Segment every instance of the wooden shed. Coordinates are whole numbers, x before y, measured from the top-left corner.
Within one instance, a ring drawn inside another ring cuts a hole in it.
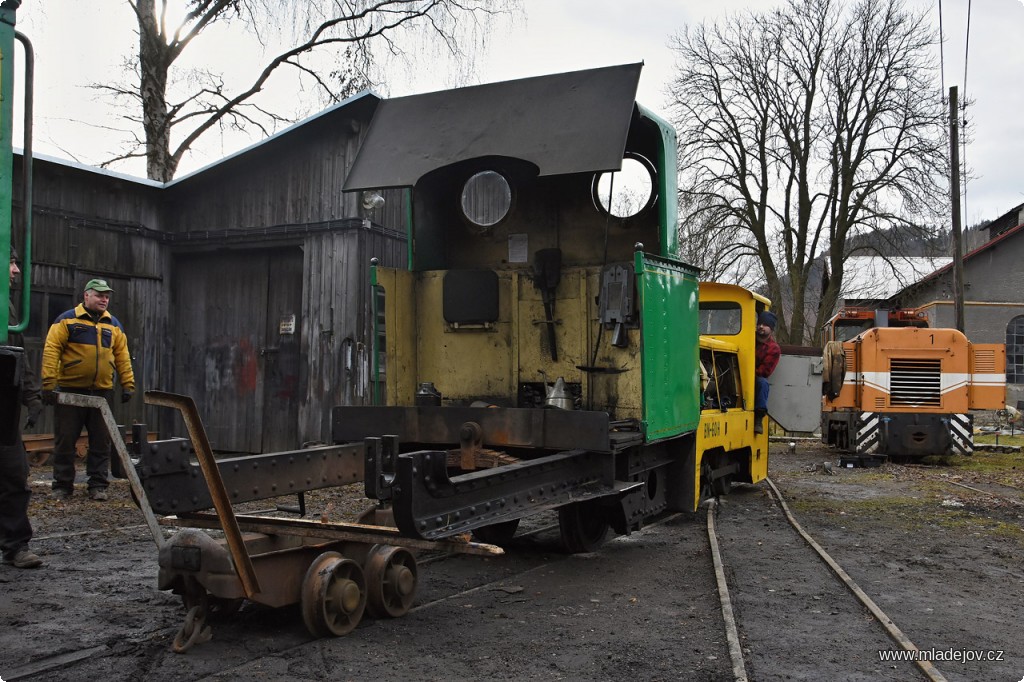
[[[91,277],[103,275],[116,290],[110,308],[126,327],[139,390],[160,389],[194,396],[214,447],[218,451],[261,452],[297,448],[306,442],[328,440],[330,408],[337,404],[360,404],[368,398],[369,260],[401,267],[407,262],[405,193],[397,190],[383,192],[384,202],[364,200],[363,195],[341,189],[379,98],[366,91],[256,145],[165,185],[37,156],[34,173],[33,318],[25,338],[30,357],[37,363],[49,321],[81,299],[81,286]],[[175,416],[164,409],[144,405],[139,394],[127,407],[115,402],[115,414],[121,422],[146,421],[164,436],[185,433]],[[52,429],[48,415],[37,431]]]

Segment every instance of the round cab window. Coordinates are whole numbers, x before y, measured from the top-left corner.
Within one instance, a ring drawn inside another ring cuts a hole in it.
[[[466,219],[472,224],[480,228],[491,228],[507,216],[511,208],[512,196],[511,186],[504,176],[494,171],[484,171],[475,174],[467,180],[463,188],[461,198],[461,208]]]
[[[601,209],[617,218],[629,218],[637,215],[653,204],[654,194],[654,172],[645,159],[630,156],[623,159],[621,171],[599,173],[594,182],[594,197],[597,204]]]

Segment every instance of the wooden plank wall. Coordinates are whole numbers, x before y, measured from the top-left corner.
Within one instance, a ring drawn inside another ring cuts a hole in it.
[[[126,329],[138,387],[159,387],[164,380],[170,350],[164,339],[167,326],[167,309],[164,277],[168,270],[167,250],[161,242],[159,228],[159,187],[99,173],[89,169],[37,160],[34,164],[32,283],[33,293],[32,321],[25,339],[26,352],[36,368],[40,367],[42,346],[53,315],[81,302],[84,283],[94,277],[106,277],[115,291],[109,308]],[[114,413],[119,423],[155,420],[139,393],[129,405],[114,401]],[[47,409],[33,432],[52,433],[52,410]],[[21,195],[20,157],[15,164],[16,197]],[[17,227],[14,243],[24,253],[24,238]],[[23,207],[17,201],[15,225],[19,225]]]
[[[210,230],[266,228],[362,217],[358,193],[343,193],[342,188],[367,125],[371,110],[356,108],[346,116],[341,114],[312,121],[280,138],[268,142],[240,156],[228,159],[202,173],[184,178],[169,185],[167,195],[168,207],[165,229],[170,232],[199,232]]]
[[[211,252],[301,247],[303,254],[301,334],[308,379],[298,412],[298,435],[307,442],[330,439],[330,409],[336,404],[360,404],[368,399],[369,259],[376,255],[383,265],[403,267],[408,263],[405,233],[407,199],[403,190],[387,190],[384,207],[364,210],[360,194],[340,191],[378,100],[369,98],[310,122],[214,166],[163,186],[66,164],[37,160],[34,171],[35,209],[33,291],[81,299],[81,287],[91,276],[106,276],[116,289],[111,308],[127,329],[139,389],[180,390],[174,368],[185,364],[173,342],[176,328],[196,316],[170,304],[177,266],[194,258],[209,263]],[[145,406],[140,393],[128,407],[115,402],[115,414],[122,422],[144,421],[164,436],[180,435],[180,423],[170,410]],[[231,433],[259,432],[259,413],[241,402],[233,409],[241,423],[232,426]],[[204,278],[189,290],[226,286],[221,279],[232,275],[212,268],[185,268],[191,277]],[[38,362],[46,327],[38,336],[25,339],[30,356]],[[248,296],[244,280],[229,286],[233,296]],[[49,415],[36,432],[52,431]],[[202,305],[200,297],[179,306]]]
[[[300,432],[307,441],[330,442],[330,409],[336,405],[358,405],[370,403],[369,367],[372,320],[371,316],[370,259],[376,256],[382,265],[402,267],[406,261],[406,239],[386,231],[364,227],[310,237],[304,244],[306,282],[301,323],[305,357],[309,364],[307,396],[299,412]]]

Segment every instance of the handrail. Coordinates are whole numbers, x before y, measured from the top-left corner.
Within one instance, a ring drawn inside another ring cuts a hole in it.
[[[24,238],[22,264],[22,276],[21,307],[18,325],[8,325],[8,333],[22,333],[28,328],[31,304],[32,221],[33,201],[32,165],[33,157],[32,149],[34,82],[34,53],[30,40],[22,33],[15,31],[15,38],[22,43],[25,51],[25,87],[24,128],[22,190],[22,220],[24,228]]]

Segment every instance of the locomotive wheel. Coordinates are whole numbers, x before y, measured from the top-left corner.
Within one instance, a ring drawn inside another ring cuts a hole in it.
[[[309,632],[316,637],[341,636],[351,632],[359,622],[365,609],[367,597],[364,575],[359,565],[336,552],[325,552],[316,558],[307,571],[301,587],[301,609],[304,622]]]
[[[609,531],[609,523],[603,510],[595,500],[584,502],[578,502],[558,508],[560,533],[563,545],[569,553],[582,553],[595,551],[604,543]]]
[[[519,526],[520,519],[513,520],[489,525],[474,529],[471,533],[477,541],[484,543],[498,545],[503,545],[509,543],[513,538]]]
[[[708,471],[708,484],[711,488],[711,494],[716,497],[729,494],[730,489],[732,489],[732,474],[728,474],[715,478],[714,470],[725,464],[728,460],[727,456],[720,453],[712,457],[706,457],[702,462],[700,469],[702,476],[704,471]],[[707,465],[708,469],[703,468],[703,465]]]
[[[712,468],[709,458],[702,458],[700,468],[700,488],[699,486],[700,494],[699,502],[703,502],[714,497],[714,492],[712,486]]]
[[[370,615],[376,618],[399,617],[407,613],[413,603],[418,582],[416,560],[412,553],[405,548],[382,545],[376,545],[371,549],[364,565],[367,590],[367,609]]]

